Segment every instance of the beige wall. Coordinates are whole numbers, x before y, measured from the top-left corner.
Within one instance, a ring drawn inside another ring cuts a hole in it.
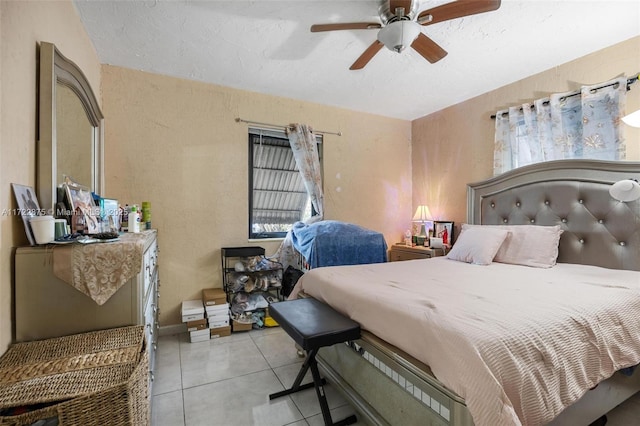
[[[19,183],[35,187],[36,135],[37,124],[36,105],[36,47],[38,42],[45,41],[55,43],[63,54],[78,64],[85,73],[97,95],[100,91],[100,64],[95,51],[73,6],[70,1],[15,1],[1,0],[0,5],[0,73],[1,90],[0,113],[0,205],[2,209],[13,209],[17,207],[9,183]],[[28,244],[21,219],[4,211],[0,218],[0,237],[1,241],[0,260],[0,353],[4,352],[12,337],[11,307],[12,293],[12,247]]]
[[[103,95],[106,135],[105,158],[106,196],[119,199],[121,203],[151,202],[152,226],[159,230],[161,295],[161,325],[180,323],[179,310],[181,301],[200,297],[201,288],[221,287],[220,248],[226,246],[263,245],[269,254],[276,250],[278,243],[249,243],[247,239],[248,219],[248,147],[247,124],[234,122],[235,117],[277,124],[303,122],[321,130],[342,132],[342,136],[324,135],[325,218],[353,222],[384,233],[388,244],[399,241],[411,215],[410,122],[343,110],[319,105],[104,65],[103,70]]]
[[[466,184],[491,177],[493,161],[494,121],[489,117],[499,109],[545,96],[550,93],[577,89],[582,84],[599,83],[621,75],[632,76],[640,71],[640,36],[562,65],[413,121],[412,134],[413,205],[427,204],[435,217],[456,222],[457,226],[466,220]],[[627,160],[640,160],[640,130],[626,127]],[[640,83],[635,83],[627,95],[627,113],[640,109]]]

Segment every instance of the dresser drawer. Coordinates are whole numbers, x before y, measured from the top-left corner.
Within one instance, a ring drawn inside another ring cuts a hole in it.
[[[147,250],[144,255],[143,272],[143,294],[148,298],[148,292],[152,282],[153,281],[157,266],[157,260],[158,252],[157,239],[150,246]]]

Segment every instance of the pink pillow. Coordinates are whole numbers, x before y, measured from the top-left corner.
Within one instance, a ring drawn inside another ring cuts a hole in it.
[[[508,231],[500,229],[494,229],[477,227],[466,230],[459,236],[452,248],[446,257],[450,259],[480,265],[487,265],[491,264],[494,257],[509,233]]]
[[[488,228],[506,230],[509,234],[502,244],[493,260],[496,262],[521,265],[534,267],[547,268],[555,266],[558,255],[558,247],[560,237],[563,231],[559,225],[553,226],[521,225],[477,225],[463,224],[461,234],[468,230],[481,228],[484,229]]]

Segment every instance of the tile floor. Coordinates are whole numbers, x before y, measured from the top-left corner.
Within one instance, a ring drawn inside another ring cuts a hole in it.
[[[153,387],[153,397],[152,426],[285,426],[319,426],[324,424],[319,404],[314,389],[310,389],[269,401],[268,394],[289,388],[295,379],[303,360],[298,356],[292,340],[280,327],[239,333],[203,342],[189,343],[187,334],[160,337],[156,359],[156,372]],[[333,420],[340,420],[355,412],[330,384],[325,389]],[[310,371],[303,383],[312,381]]]
[[[323,420],[314,389],[310,389],[269,402],[268,394],[291,387],[303,360],[298,357],[292,340],[280,327],[270,329],[255,330],[198,343],[189,343],[187,334],[160,337],[156,361],[156,373],[153,388],[153,405],[152,426],[308,426],[323,425]],[[640,392],[632,398],[609,413],[607,426],[629,426],[640,425]],[[328,384],[325,388],[334,421],[342,419],[355,412],[336,390]],[[303,383],[311,380],[309,372]]]

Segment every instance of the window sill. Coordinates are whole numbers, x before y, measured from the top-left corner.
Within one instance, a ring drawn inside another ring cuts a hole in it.
[[[252,239],[248,239],[249,244],[250,243],[263,242],[267,241],[268,242],[275,242],[280,241],[281,243],[284,239],[283,237],[280,237],[276,238],[268,238]]]

